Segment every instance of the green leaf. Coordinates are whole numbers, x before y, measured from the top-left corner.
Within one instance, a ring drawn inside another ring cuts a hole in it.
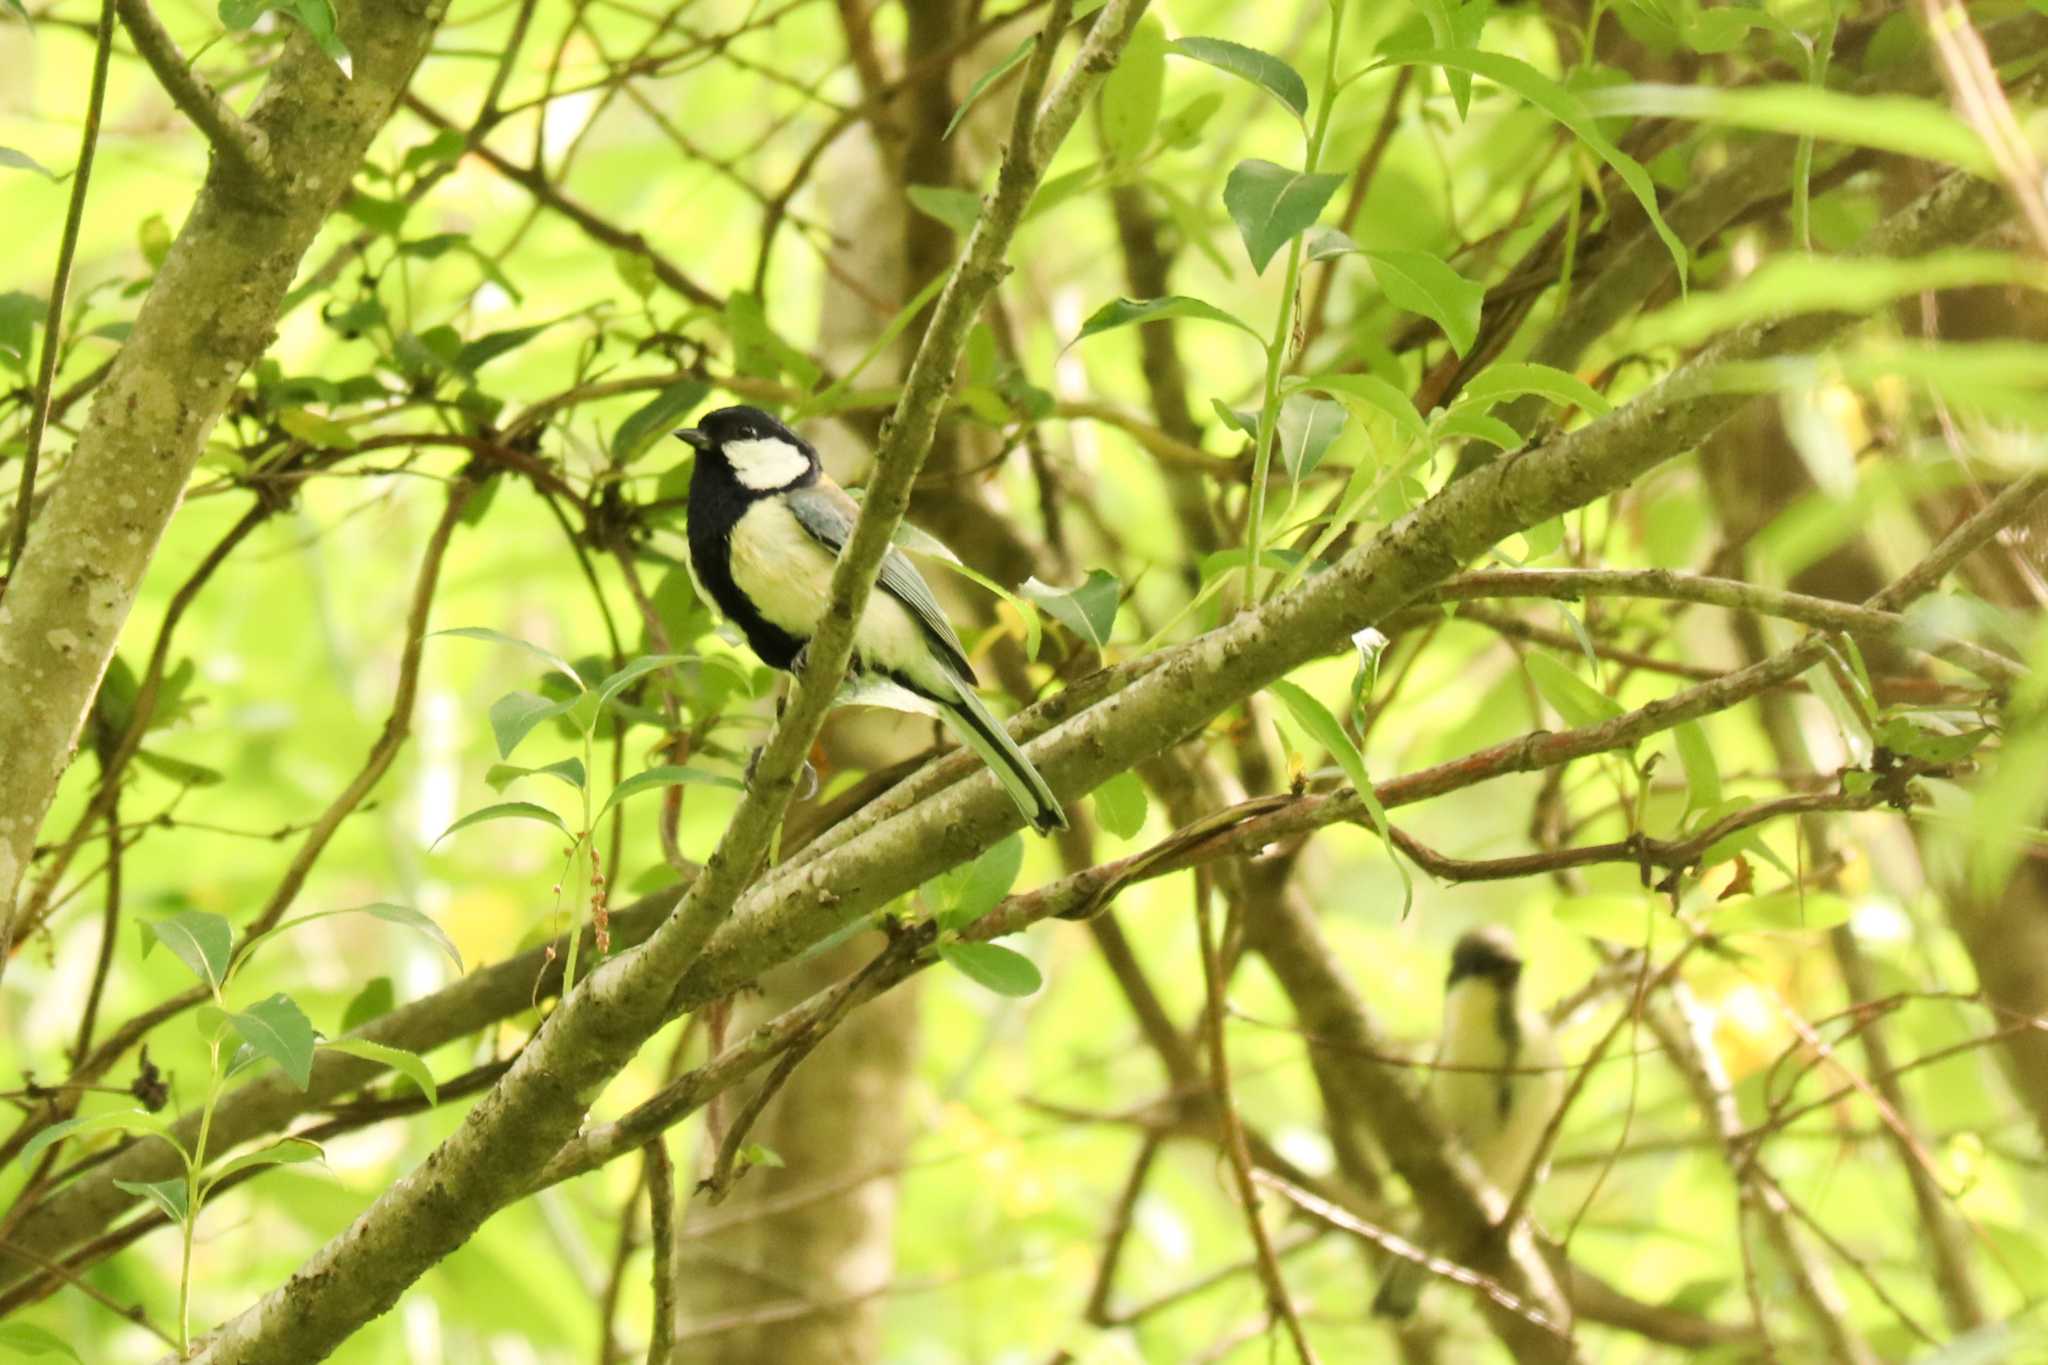
[[[543,323],[524,327],[494,332],[463,344],[455,356],[454,365],[468,375],[473,373],[487,363],[525,344],[554,324]]]
[[[511,801],[492,805],[470,813],[452,824],[433,842],[432,847],[459,830],[476,824],[505,819],[522,819],[538,821],[552,826],[566,836],[573,837],[564,823],[553,811],[531,802]]]
[[[1022,586],[1021,594],[1035,601],[1082,639],[1099,651],[1106,647],[1114,626],[1121,590],[1120,579],[1103,569],[1092,569],[1082,585],[1069,590],[1050,586],[1033,577]]]
[[[53,181],[59,178],[27,154],[11,147],[0,146],[0,167],[8,167],[27,170],[40,174]]]
[[[1223,97],[1219,92],[1209,91],[1201,94],[1161,121],[1156,134],[1161,145],[1178,150],[1185,150],[1199,145],[1202,133],[1208,123],[1222,107]]]
[[[938,915],[940,926],[947,931],[957,931],[978,920],[996,907],[1012,888],[1021,869],[1024,848],[1021,836],[1013,834],[987,849],[956,875],[947,879],[954,898]]]
[[[229,1016],[236,1033],[260,1056],[275,1060],[299,1089],[307,1089],[316,1042],[313,1026],[294,1001],[281,992]]]
[[[1136,836],[1144,825],[1148,809],[1148,798],[1144,785],[1135,773],[1126,771],[1113,776],[1096,788],[1092,795],[1097,820],[1106,831],[1119,838],[1128,840]]]
[[[942,139],[950,139],[969,111],[994,84],[1024,61],[1038,40],[1039,35],[1034,35],[1023,40],[1008,54],[973,82],[959,104],[942,135]]]
[[[1120,298],[1102,307],[1089,317],[1071,345],[1108,330],[1128,325],[1137,325],[1171,319],[1194,319],[1222,323],[1236,328],[1264,344],[1257,331],[1244,321],[1221,309],[1200,300],[1185,296],[1176,295],[1144,300]]]
[[[1126,166],[1138,160],[1151,142],[1161,111],[1167,42],[1164,26],[1155,16],[1141,17],[1116,65],[1104,79],[1098,95],[1103,146],[1112,161]]]
[[[786,1162],[777,1151],[759,1143],[747,1143],[742,1146],[738,1154],[741,1166],[746,1167],[758,1166],[775,1169],[785,1168]]]
[[[1263,51],[1226,40],[1206,37],[1187,37],[1170,43],[1166,49],[1170,53],[1198,61],[1238,77],[1266,91],[1281,102],[1297,119],[1305,120],[1309,109],[1308,91],[1302,77],[1286,62]]]
[[[514,691],[498,698],[489,708],[489,720],[501,758],[506,760],[518,745],[537,725],[561,715],[572,709],[581,698],[573,696],[553,701],[530,692]]]
[[[328,0],[290,0],[289,5],[280,5],[279,9],[296,17],[324,54],[338,64],[346,62],[350,55],[338,34],[335,14]]]
[[[671,653],[642,656],[629,662],[599,683],[596,688],[596,704],[601,707],[638,679],[649,673],[689,661],[691,656]]]
[[[143,766],[174,782],[186,787],[208,787],[217,785],[224,780],[224,775],[218,770],[153,750],[137,750],[136,759]]]
[[[194,910],[154,919],[140,919],[138,925],[145,959],[154,944],[161,943],[190,968],[199,979],[217,994],[227,978],[233,944],[233,930],[229,921],[220,916]]]
[[[1612,404],[1596,390],[1575,375],[1550,366],[1529,362],[1500,362],[1488,367],[1465,386],[1460,402],[1490,403],[1514,396],[1536,394],[1567,407],[1577,407],[1595,416],[1604,415],[1612,410]]]
[[[535,644],[490,628],[476,627],[458,627],[429,632],[429,638],[446,636],[477,640],[509,646],[525,651],[539,658],[573,682],[578,692],[585,690],[584,682],[571,665],[557,655]]]
[[[48,314],[44,301],[22,291],[0,292],[0,351],[14,368],[26,372],[35,332]]]
[[[1532,651],[1524,657],[1524,664],[1537,690],[1568,724],[1574,727],[1589,727],[1624,714],[1624,710],[1619,703],[1578,677],[1574,671],[1555,657],[1543,651]]]
[[[649,769],[622,780],[611,792],[598,813],[600,819],[615,806],[633,796],[652,789],[690,784],[715,786],[735,790],[744,790],[744,784],[733,778],[688,767],[664,765]]]
[[[951,187],[916,184],[907,187],[905,193],[908,200],[918,211],[940,222],[962,237],[969,235],[979,218],[982,205],[981,196],[969,190]]]
[[[1638,83],[1600,90],[1587,96],[1586,107],[1596,115],[1644,115],[1701,120],[1751,130],[1805,136],[1950,164],[1986,179],[1997,179],[1998,171],[1991,153],[1977,133],[1941,101],[1902,95],[1856,94],[1809,84],[1762,85],[1739,89]]]
[[[323,1041],[322,1047],[386,1066],[409,1078],[424,1095],[430,1105],[438,1103],[438,1090],[432,1074],[422,1058],[413,1052],[363,1039],[341,1038]]]
[[[169,253],[174,238],[163,214],[150,214],[137,227],[138,248],[152,269],[160,268]]]
[[[1298,387],[1330,394],[1352,406],[1361,404],[1391,418],[1402,435],[1412,441],[1420,441],[1426,436],[1426,424],[1407,394],[1376,375],[1361,374],[1319,374],[1300,381]]]
[[[580,791],[585,787],[587,779],[582,759],[572,756],[551,764],[535,767],[525,767],[503,763],[494,764],[485,772],[484,781],[492,790],[501,792],[514,781],[530,776],[550,776]]]
[[[240,1171],[269,1166],[296,1164],[325,1159],[325,1153],[318,1143],[299,1137],[285,1137],[270,1146],[236,1157],[208,1175],[202,1188],[202,1195]]]
[[[1305,260],[1312,262],[1333,259],[1349,254],[1362,254],[1363,249],[1344,232],[1333,227],[1320,225],[1310,228],[1304,242]]]
[[[1441,415],[1435,422],[1435,431],[1439,440],[1458,438],[1482,440],[1495,445],[1503,450],[1516,450],[1526,443],[1523,436],[1504,422],[1474,408],[1461,406]]]
[[[1028,957],[995,944],[970,942],[942,942],[937,946],[940,958],[980,985],[999,994],[1014,997],[1028,996],[1039,990],[1043,983],[1041,972]]]
[[[1237,226],[1255,272],[1262,274],[1277,250],[1314,223],[1343,179],[1341,174],[1311,174],[1255,158],[1239,162],[1228,175],[1223,194],[1225,206]]]
[[[1446,67],[1483,76],[1521,96],[1571,131],[1616,172],[1640,205],[1673,259],[1682,287],[1688,275],[1688,254],[1683,243],[1669,227],[1659,209],[1653,182],[1641,164],[1618,148],[1598,127],[1593,114],[1580,98],[1525,62],[1498,53],[1440,47],[1426,51],[1405,51],[1387,56],[1393,64]]]
[[[1404,861],[1397,855],[1391,832],[1391,826],[1368,773],[1363,756],[1332,713],[1319,700],[1298,685],[1286,680],[1276,680],[1266,688],[1281,700],[1297,726],[1314,742],[1326,748],[1342,769],[1367,808],[1368,814],[1404,884],[1404,902],[1402,912],[1404,919],[1413,903],[1412,879]]]
[[[1674,741],[1687,775],[1688,795],[1688,810],[1705,808],[1718,805],[1722,799],[1718,764],[1703,727],[1698,720],[1686,720],[1673,727]]]
[[[1932,763],[1955,763],[1967,758],[1992,735],[1992,731],[1982,728],[1951,734],[1930,729],[1902,716],[1895,716],[1884,722],[1874,737],[1877,743],[1897,754]]]
[[[1279,414],[1277,434],[1282,461],[1290,482],[1298,482],[1315,471],[1330,446],[1341,433],[1348,416],[1343,404],[1298,393],[1284,400]]]
[[[448,956],[459,973],[463,968],[462,959],[453,942],[435,921],[416,908],[392,903],[379,902],[318,912],[288,921],[246,943],[237,957],[237,964],[244,962],[262,945],[288,930],[319,920],[343,915],[364,914],[413,929],[429,939]]]
[[[46,1148],[69,1137],[115,1131],[137,1136],[157,1136],[176,1146],[167,1125],[142,1109],[124,1109],[59,1121],[40,1130],[24,1144],[17,1160],[26,1167]]]
[[[350,1032],[389,1012],[395,1006],[395,988],[390,976],[379,976],[371,979],[353,996],[345,1007],[340,1026],[344,1033]]]
[[[622,466],[629,464],[649,449],[658,439],[674,430],[684,415],[694,408],[710,391],[709,386],[695,379],[685,379],[669,385],[624,420],[615,432],[610,447],[614,462]]]
[[[28,1323],[0,1322],[0,1346],[21,1355],[32,1356],[58,1354],[84,1364],[70,1345],[46,1329]],[[11,0],[16,9],[21,8],[17,0]]]
[[[1432,254],[1414,250],[1370,250],[1365,253],[1382,290],[1392,304],[1436,321],[1460,357],[1466,354],[1477,337],[1486,290],[1483,285],[1467,279]]]
[[[354,450],[358,442],[346,426],[301,407],[291,407],[279,410],[276,415],[278,423],[287,433],[310,446],[323,449]]]
[[[151,1182],[142,1182],[119,1179],[110,1181],[116,1188],[148,1199],[175,1224],[183,1224],[188,1216],[188,1188],[186,1180],[181,1177]]]

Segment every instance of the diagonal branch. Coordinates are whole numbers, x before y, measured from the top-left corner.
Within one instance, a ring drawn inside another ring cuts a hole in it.
[[[242,119],[195,70],[150,8],[147,0],[115,0],[116,9],[125,29],[173,102],[202,132],[232,176],[246,188],[261,188],[272,176],[272,161],[268,140],[260,129]]]

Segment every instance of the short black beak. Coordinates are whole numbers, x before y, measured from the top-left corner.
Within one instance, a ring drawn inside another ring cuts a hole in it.
[[[699,429],[689,428],[675,431],[674,436],[700,452],[710,449],[713,443],[711,438]]]

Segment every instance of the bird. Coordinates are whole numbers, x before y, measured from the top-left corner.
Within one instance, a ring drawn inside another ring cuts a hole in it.
[[[689,552],[698,583],[766,665],[794,672],[826,611],[835,561],[853,534],[860,507],[824,470],[815,448],[776,418],[757,408],[742,405],[719,408],[673,434],[697,452],[686,512]],[[1041,834],[1068,825],[1057,795],[976,693],[976,675],[954,630],[925,580],[904,552],[889,548],[856,630],[844,699],[937,715],[987,764],[1023,815]]]
[[[1500,926],[1486,926],[1462,934],[1453,949],[1445,987],[1442,1030],[1429,1089],[1433,1104],[1489,1184],[1511,1199],[1526,1177],[1563,1095],[1564,1079],[1561,1056],[1545,1019],[1520,1004],[1517,993],[1524,964],[1513,936]],[[1413,1312],[1428,1276],[1415,1262],[1397,1260],[1382,1281],[1372,1306],[1374,1314],[1401,1319]]]

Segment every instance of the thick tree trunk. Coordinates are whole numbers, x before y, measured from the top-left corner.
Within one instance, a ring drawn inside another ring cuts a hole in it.
[[[364,0],[340,6],[340,30],[354,61],[348,77],[296,27],[229,156],[217,147],[208,175],[68,458],[61,464],[0,606],[0,974],[15,932],[15,901],[35,839],[141,582],[210,433],[245,369],[266,350],[284,297],[315,234],[349,186],[362,155],[410,80],[444,9],[443,0]]]

